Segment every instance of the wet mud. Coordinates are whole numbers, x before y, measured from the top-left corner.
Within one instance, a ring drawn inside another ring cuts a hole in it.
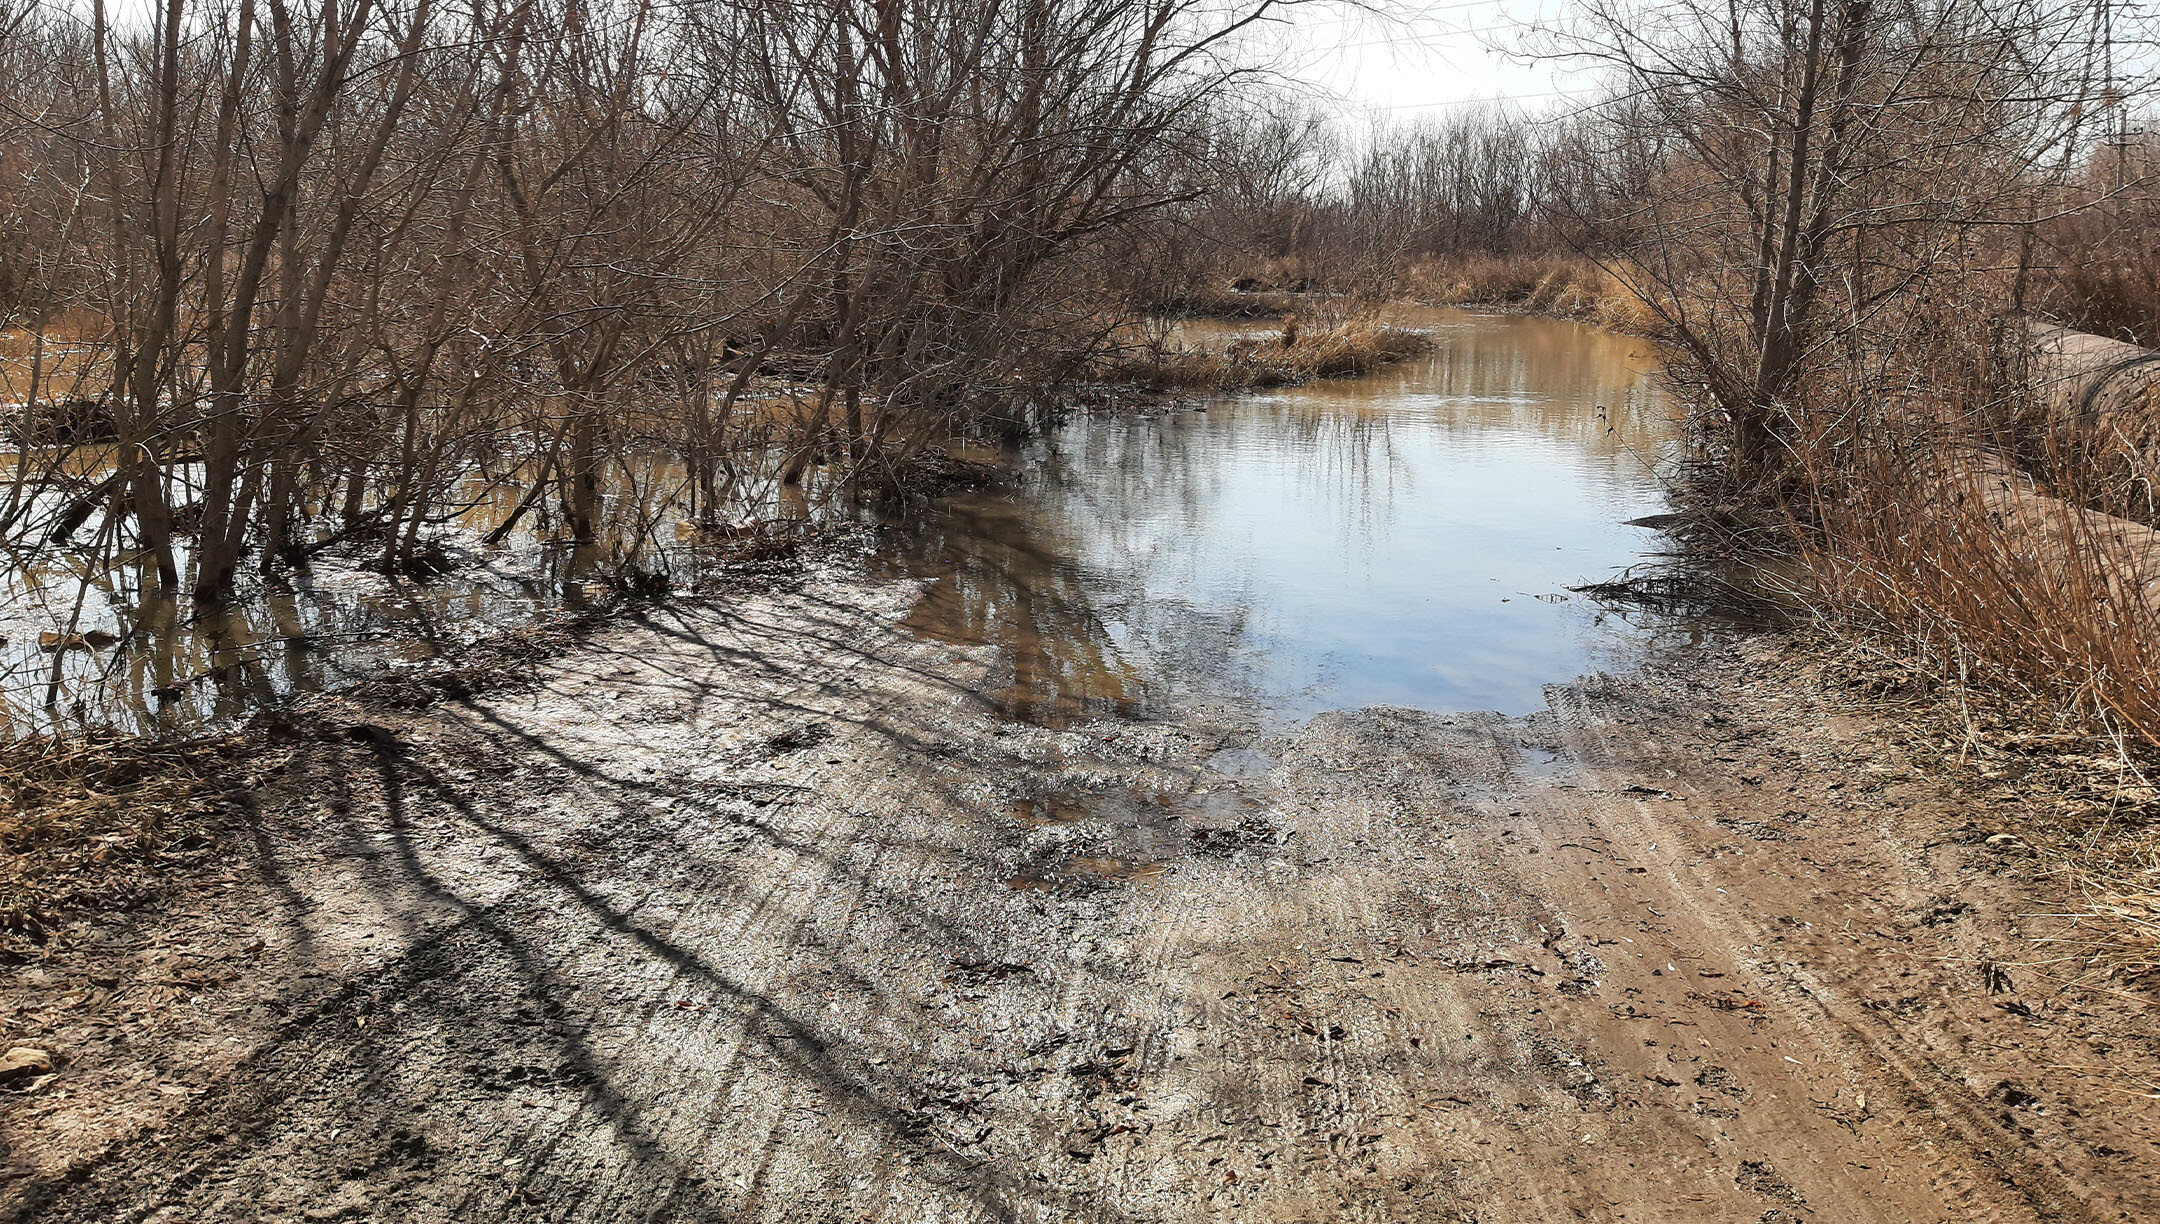
[[[1445,315],[1431,356],[1367,378],[1148,417],[1078,420],[1011,460],[1012,488],[957,494],[866,547],[594,627],[526,666],[392,700],[318,695],[254,741],[226,830],[141,909],[79,918],[35,961],[0,972],[2,1049],[0,1119],[0,1218],[61,1222],[1258,1221],[2103,1221],[2160,1219],[2160,1054],[2149,996],[2063,988],[2057,902],[1976,798],[1901,756],[1885,723],[1785,674],[1779,642],[1690,617],[1623,618],[1570,590],[1658,547],[1631,519],[1658,504],[1644,456],[1669,438],[1628,342],[1567,324]]]
[[[1874,724],[1773,673],[1768,643],[1712,634],[1623,675],[1548,687],[1543,710],[1517,717],[1373,707],[1286,724],[1234,699],[1029,723],[1003,709],[1001,653],[909,631],[921,584],[869,581],[839,566],[783,591],[674,606],[604,631],[517,683],[423,710],[323,701],[264,754],[224,853],[154,910],[82,922],[50,957],[0,978],[6,1043],[50,1051],[58,1068],[3,1092],[6,1217],[42,1221],[1280,1220],[1691,1221],[2133,1220],[2160,1217],[2156,1102],[2150,1001],[2057,991],[2024,964],[2048,910],[1948,785],[1896,758]]]

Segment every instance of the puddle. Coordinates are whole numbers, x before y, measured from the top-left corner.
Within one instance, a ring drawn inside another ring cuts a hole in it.
[[[1237,790],[1202,788],[1180,794],[1116,789],[1099,792],[1070,792],[1013,801],[1009,813],[1016,822],[1034,828],[1091,820],[1126,828],[1158,828],[1173,822],[1236,820],[1252,810],[1257,802]]]
[[[1160,878],[1165,863],[1195,851],[1225,855],[1280,843],[1281,835],[1252,796],[1232,787],[1204,786],[1183,793],[1118,787],[1016,799],[1007,812],[1024,830],[1051,832],[1028,838],[1033,862],[1008,882],[1012,887],[1052,892]]]
[[[1180,696],[1240,698],[1287,722],[1327,709],[1386,704],[1519,715],[1545,708],[1544,687],[1616,663],[1640,637],[1629,617],[1567,590],[1642,562],[1662,537],[1625,523],[1665,508],[1654,468],[1675,443],[1672,410],[1648,375],[1650,356],[1635,340],[1553,320],[1418,310],[1399,320],[1434,333],[1434,352],[1364,377],[1203,402],[1204,411],[1074,418],[1014,457],[1019,487],[952,497],[895,535],[887,565],[929,585],[908,624],[939,640],[998,645],[1004,666],[986,694],[1009,716],[1050,725],[1162,710]]]
[[[1523,777],[1544,782],[1551,782],[1569,773],[1573,763],[1569,755],[1560,747],[1524,741],[1518,744],[1519,756],[1516,763],[1518,771]]]
[[[1216,774],[1230,779],[1249,780],[1263,777],[1276,767],[1276,759],[1253,748],[1227,748],[1215,752],[1206,761],[1207,769]]]
[[[997,647],[1001,663],[985,693],[1006,716],[1048,725],[1168,713],[1182,700],[1249,702],[1276,724],[1373,704],[1522,716],[1546,709],[1546,686],[1628,662],[1648,627],[1570,591],[1644,561],[1662,537],[1627,523],[1665,508],[1655,471],[1676,441],[1669,407],[1649,377],[1648,354],[1627,338],[1564,322],[1425,310],[1400,320],[1434,332],[1434,352],[1365,377],[1208,401],[1169,415],[1075,417],[1009,459],[1018,486],[953,496],[891,535],[884,561],[892,572],[927,584],[907,624],[927,638]],[[1253,748],[1226,748],[1208,758],[1209,785],[1184,796],[1106,791],[1027,798],[1010,816],[1027,831],[1029,862],[1013,888],[1071,894],[1158,878],[1164,861],[1279,853],[1290,836],[1255,799],[1276,762]],[[1523,771],[1557,775],[1567,764],[1556,745],[1519,743]],[[1258,332],[1264,324],[1187,324],[1187,338]]]

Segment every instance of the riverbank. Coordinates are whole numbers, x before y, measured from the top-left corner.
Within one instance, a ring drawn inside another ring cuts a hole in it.
[[[1400,274],[1397,292],[1410,300],[1433,305],[1452,305],[1527,313],[1594,323],[1618,331],[1640,334],[1648,333],[1652,321],[1637,300],[1611,273],[1588,258],[1569,252],[1513,257],[1478,255],[1425,259],[1411,264]]]
[[[1110,362],[1106,377],[1141,394],[1206,394],[1287,387],[1318,379],[1357,377],[1432,350],[1432,337],[1418,329],[1391,325],[1374,316],[1299,323],[1299,302],[1292,301],[1269,326],[1237,331],[1211,342],[1191,343],[1181,339],[1136,345]],[[1242,323],[1257,317],[1239,313],[1187,316],[1200,321]]]
[[[2149,351],[2056,327],[2031,324],[2031,351],[2012,348],[1999,361],[2027,381],[1966,412],[1943,404],[1795,405],[1802,426],[1781,488],[1736,490],[1712,464],[1675,463],[1677,513],[1661,519],[1686,545],[1681,566],[1646,568],[1635,593],[1654,605],[1676,591],[1716,602],[1718,591],[1689,590],[1701,568],[1757,570],[1749,595],[1778,609],[1812,664],[1872,694],[1882,718],[1921,723],[1957,770],[1988,769],[2035,784],[2028,833],[2102,978],[2153,984],[2160,969],[2160,793],[2151,781],[2160,763],[2160,585],[2145,472],[2151,466],[2152,366]],[[1429,264],[1406,277],[1447,299],[1646,332],[1639,306],[1630,328],[1614,282],[1586,262],[1559,257],[1531,260],[1478,259]],[[1849,421],[1890,416],[1899,424],[1861,432],[1855,445]],[[2001,332],[2003,344],[2021,345],[2028,326],[2013,319]]]
[[[1625,333],[1648,334],[1654,322],[1622,282],[1594,260],[1569,251],[1507,257],[1482,254],[1424,257],[1407,262],[1389,277],[1388,297],[1398,304],[1525,314],[1587,322]],[[1259,273],[1219,278],[1158,306],[1158,313],[1173,318],[1261,320],[1296,313],[1312,294],[1326,295],[1313,279],[1262,268]]]
[[[1666,409],[1632,342],[1573,324],[1448,313],[1425,320],[1441,347],[1370,377],[1212,401],[1205,412],[1075,416],[1015,457],[1013,488],[959,493],[863,546],[806,551],[760,581],[624,607],[552,639],[302,703],[212,756],[193,838],[130,861],[83,837],[70,852],[149,886],[61,919],[0,982],[9,1125],[0,1218],[64,1221],[154,1216],[417,1220],[694,1218],[1487,1219],[2107,1219],[2155,1212],[2152,987],[2065,898],[2134,797],[2123,778],[2071,777],[1961,734],[1939,698],[1801,644],[1684,613],[1636,620],[1570,591],[1582,577],[1639,561]]]
[[[51,1052],[56,1071],[12,1086],[5,1202],[13,1218],[64,1221],[182,1215],[457,1220],[521,1213],[593,1221],[633,1212],[791,1220],[908,1202],[910,1218],[1299,1219],[1347,1202],[1372,1219],[1786,1219],[1809,1207],[1853,1219],[2108,1219],[2154,1213],[2155,1104],[2132,1087],[2160,1077],[2146,1002],[2064,989],[2031,940],[2061,933],[2005,813],[1907,756],[1877,717],[1800,678],[1776,641],[1718,636],[1660,654],[1641,674],[1551,687],[1547,711],[1520,719],[1368,708],[1272,732],[1236,701],[1053,727],[1010,720],[988,700],[999,656],[905,630],[918,590],[829,564],[790,589],[666,607],[606,627],[509,687],[416,707],[335,698],[249,758],[256,775],[235,823],[158,908],[89,921],[1,984],[7,1043]]]
[[[340,703],[424,710],[448,700],[517,685],[532,668],[582,649],[592,636],[623,619],[648,615],[654,599],[623,593],[583,605],[539,610],[519,624],[477,634],[470,625],[436,640],[427,655],[356,674],[331,690],[298,693],[251,710],[245,718],[165,736],[100,731],[0,740],[0,935],[0,966],[35,963],[67,930],[166,901],[217,849],[246,813],[245,794],[260,784],[259,758],[278,755],[326,706]],[[786,587],[804,568],[863,552],[864,532],[836,523],[818,532],[791,535],[783,548],[730,549],[710,557],[699,579],[678,594],[707,600],[734,592]]]

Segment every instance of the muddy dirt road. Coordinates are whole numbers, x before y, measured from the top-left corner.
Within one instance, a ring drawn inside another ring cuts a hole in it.
[[[1979,814],[1798,686],[1763,677],[1767,647],[1738,640],[1682,649],[1638,675],[1550,689],[1548,713],[1520,719],[1368,708],[1271,735],[1234,704],[1052,728],[1007,721],[984,696],[997,660],[903,630],[917,588],[832,574],[788,592],[650,612],[496,693],[404,713],[326,702],[272,752],[217,878],[186,882],[160,910],[81,931],[52,959],[4,978],[5,1039],[62,1055],[59,1074],[5,1100],[4,1211],[19,1221],[359,1221],[2013,1221],[2160,1219],[2159,1111],[2151,1011],[2141,1000],[2046,992],[2020,965],[2033,910]]]

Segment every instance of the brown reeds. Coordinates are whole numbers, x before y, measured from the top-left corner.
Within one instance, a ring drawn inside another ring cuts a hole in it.
[[[2101,987],[2113,981],[2149,987],[2160,983],[2160,846],[2150,841],[2118,862],[2098,870],[2083,862],[2067,862],[2058,870],[2078,902],[2075,908],[2054,916],[2067,923],[2066,932],[2043,937],[2041,943],[2060,949],[2076,984]]]
[[[2049,868],[2073,878],[2083,903],[2069,918],[2090,956],[2079,974],[2121,977],[2148,973],[2160,959],[2160,836],[2154,824],[2160,801],[2150,776],[2160,765],[2160,530],[2091,508],[2115,499],[2113,468],[2071,462],[2085,451],[2056,451],[2042,478],[2011,462],[2015,393],[1968,412],[1904,403],[1888,413],[1847,404],[1837,429],[1800,430],[1787,485],[1790,537],[1800,564],[1775,569],[1828,636],[1904,679],[1896,688],[1932,695],[1913,716],[1945,724],[1937,739],[1946,759],[1962,765],[1986,764],[2023,780],[2016,814]]]
[[[1207,393],[1289,386],[1319,378],[1356,376],[1429,350],[1432,339],[1422,331],[1385,325],[1368,317],[1277,332],[1256,330],[1252,335],[1199,344],[1164,343],[1139,347],[1114,361],[1109,372],[1112,378],[1161,391]]]
[[[1856,621],[1896,635],[1914,663],[1942,681],[1998,687],[2054,703],[2062,721],[2160,747],[2160,613],[2153,583],[2160,561],[2160,534],[2052,495],[1976,446],[1950,446],[1890,439],[1817,489],[1826,494],[1814,503],[1815,530],[1798,532],[1815,596]]]
[[[1621,330],[1641,331],[1646,320],[1634,295],[1593,261],[1566,251],[1513,256],[1484,253],[1421,260],[1404,271],[1400,284],[1405,297],[1428,304],[1474,306],[1512,310],[1592,321]]]

